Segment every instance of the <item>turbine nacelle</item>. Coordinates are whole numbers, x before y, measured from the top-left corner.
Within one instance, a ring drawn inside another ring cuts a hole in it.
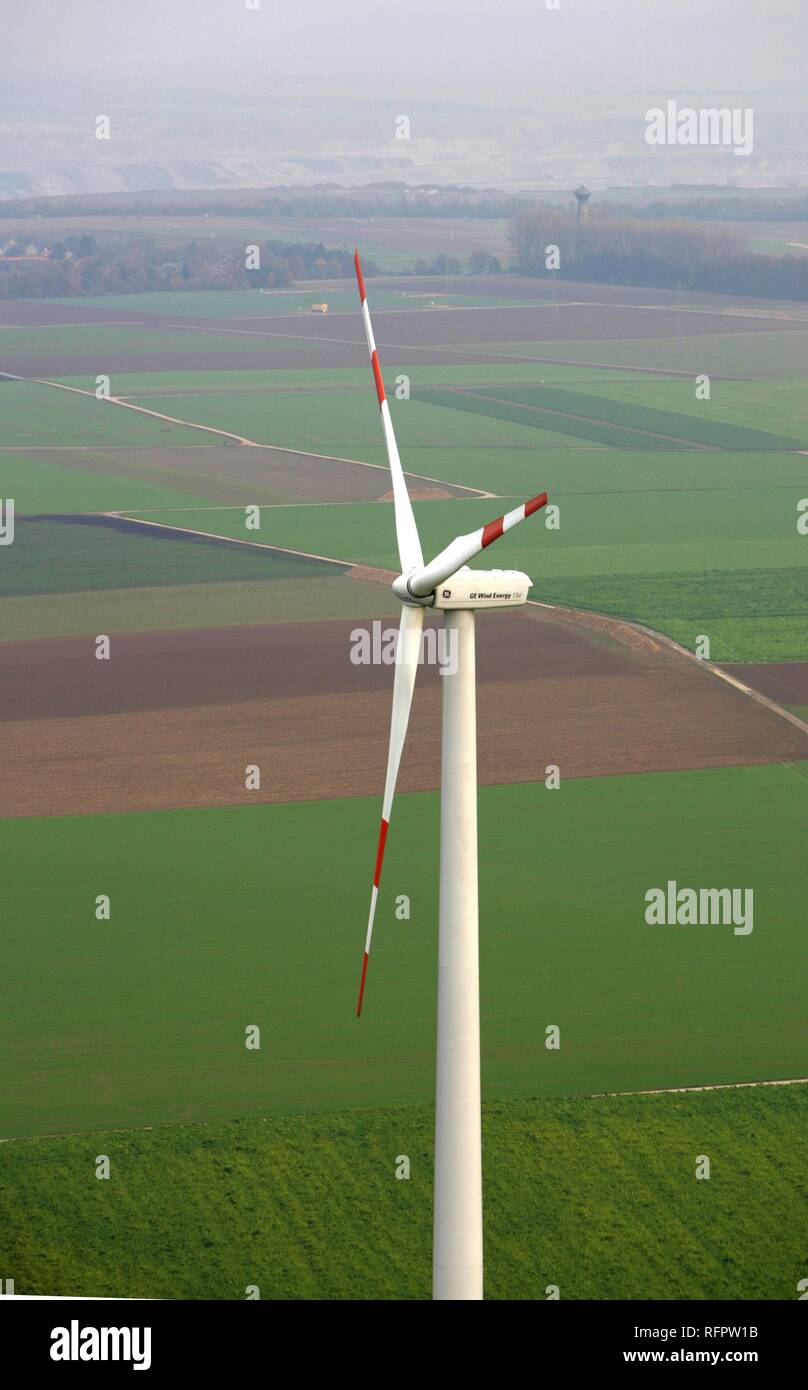
[[[533,582],[524,572],[504,569],[480,570],[463,566],[425,596],[413,594],[406,576],[400,575],[392,585],[394,594],[404,603],[434,608],[438,610],[466,609],[481,610],[520,606],[526,603]]]
[[[541,493],[489,523],[472,532],[458,536],[425,566],[423,561],[409,564],[406,570],[393,584],[395,595],[406,603],[433,603],[432,595],[438,593],[450,578],[466,567],[468,561],[480,553],[510,530],[546,505],[548,499],[546,493]],[[407,565],[403,549],[399,547],[402,566]]]

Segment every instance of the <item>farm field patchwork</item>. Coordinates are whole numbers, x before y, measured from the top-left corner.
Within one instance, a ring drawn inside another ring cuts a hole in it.
[[[354,663],[352,654],[380,611],[369,591],[348,620],[322,617],[313,587],[323,581],[326,604],[372,586],[346,578],[259,582],[250,601],[239,597],[250,584],[202,585],[211,607],[198,631],[177,620],[160,632],[159,617],[177,589],[127,591],[142,631],[115,631],[112,593],[90,595],[107,632],[115,632],[111,661],[92,671],[93,635],[6,645],[0,715],[10,732],[0,796],[0,816],[57,815],[293,801],[374,795],[383,782],[389,727],[389,665]],[[807,733],[660,644],[607,620],[562,619],[537,607],[480,622],[478,775],[481,785],[530,781],[543,785],[548,764],[563,766],[567,779],[801,759],[808,751]],[[424,665],[415,696],[415,719],[398,782],[402,791],[430,791],[438,787],[440,760],[440,678],[434,666]],[[256,602],[268,606],[278,585],[289,612],[276,604],[274,624],[255,612]],[[219,590],[219,612],[232,592],[224,628],[210,626],[217,600],[209,590]],[[253,766],[264,770],[260,786],[247,786],[244,772]],[[180,588],[179,616],[195,611]],[[379,641],[396,628],[379,622]],[[580,707],[594,712],[582,725]]]
[[[374,500],[390,492],[388,470],[376,466],[296,452],[234,445],[222,448],[209,444],[161,449],[58,450],[0,453],[0,483],[6,496],[14,496],[19,515],[134,510],[139,506],[191,508],[215,502],[245,505]],[[442,496],[454,492],[451,484],[441,484]]]
[[[146,394],[137,396],[137,403],[181,419],[189,419],[214,428],[241,432],[263,443],[345,456],[379,464],[386,461],[383,442],[379,442],[378,418],[366,391],[345,392],[279,392],[268,396],[208,395],[193,398],[162,396],[154,404]],[[401,404],[394,415],[403,435],[399,447],[407,453],[407,465],[412,471],[427,474],[430,468],[442,470],[437,475],[454,481],[453,452],[461,468],[469,451],[496,458],[498,451],[523,448],[533,451],[568,445],[567,436],[549,426],[538,439],[533,426],[516,421],[504,425],[492,417],[478,419],[474,425],[426,401],[416,400]],[[497,486],[496,461],[488,483]]]
[[[0,963],[11,1005],[0,1017],[0,1209],[0,1269],[13,1263],[19,1288],[236,1298],[255,1280],[266,1297],[420,1297],[428,1294],[441,679],[422,670],[394,814],[363,1025],[353,1015],[389,725],[390,667],[350,664],[351,631],[397,616],[384,572],[397,569],[389,479],[353,285],[300,286],[293,295],[170,294],[0,305],[0,373],[41,374],[93,391],[97,373],[110,372],[113,393],[175,422],[29,382],[0,381],[0,496],[16,498],[15,543],[0,549],[0,647],[5,773],[0,799],[0,851],[10,873]],[[792,1297],[800,1260],[798,1137],[807,1102],[802,1086],[596,1100],[596,1094],[804,1077],[804,840],[808,747],[805,732],[656,639],[613,619],[635,619],[691,648],[707,634],[711,658],[783,707],[808,713],[808,550],[794,523],[808,480],[802,386],[808,343],[799,307],[720,301],[619,287],[554,285],[506,277],[368,283],[385,380],[426,552],[546,488],[560,509],[559,530],[534,522],[500,541],[490,563],[527,569],[541,607],[481,620],[478,652],[483,1025],[489,1297],[542,1299],[547,1282],[561,1282],[563,1297]],[[646,925],[644,894],[675,876],[680,885],[745,885],[754,889],[754,929]],[[127,1196],[77,1176],[101,1139],[127,1171]],[[713,1201],[692,1178],[692,1153],[714,1154]],[[94,662],[95,634],[112,634],[114,662]],[[393,1158],[413,1155],[413,1182],[394,1182]],[[710,402],[695,401],[694,375],[712,373]],[[95,920],[96,894],[110,894],[111,921]],[[546,1024],[562,1028],[562,1050],[546,1050]],[[245,1027],[261,1026],[261,1051],[244,1048]],[[561,766],[560,791],[544,787],[547,764]],[[118,1271],[103,1249],[102,1232],[114,1232]],[[411,920],[394,915],[399,894],[410,897]],[[246,789],[248,766],[260,765],[261,787]],[[217,428],[267,447],[225,443]],[[247,530],[248,506],[260,506],[260,529]],[[308,313],[313,298],[329,300],[329,316]]]
[[[584,494],[553,492],[561,511],[561,529],[522,528],[501,542],[497,564],[525,570],[534,580],[533,598],[546,602],[593,609],[657,626],[693,650],[698,635],[709,635],[714,660],[800,660],[808,658],[808,570],[803,543],[794,525],[800,493],[799,486],[696,491],[603,493],[594,501]],[[394,571],[397,562],[391,528],[382,523],[376,503],[340,506],[338,529],[333,527],[329,509],[281,508],[263,512],[259,536],[266,542]],[[522,500],[518,495],[496,499],[459,499],[414,503],[425,548],[437,553],[448,536],[474,530]],[[239,537],[244,534],[244,516],[236,510],[212,508],[204,511],[149,514],[151,520]]]

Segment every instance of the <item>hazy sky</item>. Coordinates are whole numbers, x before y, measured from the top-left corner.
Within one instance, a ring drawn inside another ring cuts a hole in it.
[[[0,0],[0,196],[167,187],[256,187],[289,182],[401,180],[413,182],[542,187],[558,179],[653,181],[808,177],[808,99],[805,76],[808,49],[808,0],[559,0],[559,9],[547,9],[548,0],[259,0],[170,0]],[[651,155],[644,139],[644,112],[672,99],[691,106],[755,107],[755,156],[746,163],[705,149]],[[106,144],[93,138],[96,114],[109,114],[114,137]],[[410,144],[393,139],[397,113],[413,121]]]
[[[607,91],[654,84],[726,87],[793,85],[804,81],[808,31],[808,0],[560,0],[558,11],[547,11],[546,0],[260,0],[260,10],[249,10],[244,0],[0,0],[0,79],[5,82],[72,86],[79,79],[95,92],[117,82],[140,86],[146,98],[152,81],[162,88],[271,91],[272,83],[301,80],[307,85],[384,87],[390,81],[413,88],[475,85],[587,83]]]

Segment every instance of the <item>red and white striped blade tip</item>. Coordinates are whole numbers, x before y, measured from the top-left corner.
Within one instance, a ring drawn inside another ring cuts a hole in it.
[[[547,504],[548,498],[547,492],[543,492],[527,501],[521,506],[489,523],[483,528],[482,539],[482,548],[485,548],[503,535],[504,532],[528,517]]]
[[[360,298],[363,302],[366,298],[366,295],[360,257],[358,249],[355,249],[354,261]]]
[[[360,1018],[362,1007],[369,956],[367,950],[363,956],[363,961],[359,993],[356,1011],[356,1016]]]
[[[361,1012],[374,925],[377,901],[384,857],[389,821],[386,817],[382,815],[380,827],[371,893],[371,898],[359,993],[356,1016],[360,1016]]]

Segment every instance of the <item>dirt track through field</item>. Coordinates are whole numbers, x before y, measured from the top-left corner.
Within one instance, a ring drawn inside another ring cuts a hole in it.
[[[386,763],[392,671],[390,665],[353,666],[349,657],[351,630],[369,623],[331,622],[113,635],[113,661],[96,662],[93,636],[14,643],[0,647],[0,720],[5,721],[0,815],[62,814],[381,794]],[[533,606],[518,612],[481,616],[479,624],[479,770],[481,784],[543,780],[548,763],[559,764],[563,778],[793,760],[808,757],[807,734],[665,645],[618,622],[585,622]],[[375,316],[382,329],[400,341],[389,353],[433,352],[450,361],[451,343],[500,334],[503,341],[523,340],[660,336],[670,328],[670,309],[576,304],[541,310],[398,311]],[[411,737],[402,763],[401,790],[433,790],[440,774],[440,676],[427,666],[418,683]],[[272,329],[255,335],[315,342],[325,353],[352,354],[367,364],[360,323],[347,315],[317,322],[299,316],[272,317]],[[802,322],[691,311],[683,334],[805,328]],[[195,426],[207,435],[211,454],[309,457],[206,426]],[[143,316],[148,326],[231,333],[236,325]],[[119,398],[111,404],[175,423],[194,424]],[[263,770],[261,792],[244,790],[245,768],[255,763]],[[377,470],[384,491],[389,489],[387,470]],[[94,394],[47,380],[42,385]],[[56,322],[98,322],[68,315]],[[355,467],[355,460],[323,460]]]
[[[113,636],[113,660],[96,662],[92,637],[12,643],[0,649],[3,671],[0,717],[6,724],[0,815],[63,814],[381,795],[387,749],[392,669],[387,665],[352,665],[351,631],[369,622],[331,622]],[[614,640],[610,632],[578,627],[535,607],[517,612],[482,616],[479,622],[479,772],[482,785],[544,779],[547,764],[558,763],[564,778],[792,760],[808,755],[808,736],[666,649],[636,649]],[[440,678],[433,666],[421,668],[400,785],[403,791],[436,789],[440,772]],[[261,791],[245,791],[245,768],[252,763],[261,767]]]
[[[17,449],[16,454],[36,461],[57,462],[60,467],[102,475],[117,474],[160,485],[171,479],[171,485],[199,496],[199,507],[205,506],[205,498],[241,506],[251,503],[273,504],[338,503],[385,500],[390,490],[389,469],[383,465],[262,445],[251,448],[202,444],[143,449],[134,447],[47,449]],[[479,490],[440,481],[431,484],[415,473],[406,473],[410,495],[415,499],[420,490],[432,497],[472,497],[484,495]]]
[[[319,460],[321,464],[350,465],[357,469],[365,469],[385,478],[385,489],[389,480],[388,470],[382,466],[364,461],[298,450],[282,449],[275,445],[254,440],[248,437],[160,412],[137,404],[123,397],[109,396],[105,404],[132,410],[169,423],[182,425],[225,440],[241,448],[252,448],[274,456],[286,455],[288,469],[290,460]],[[444,496],[494,496],[466,485],[449,483],[422,475],[411,474],[407,472],[404,476],[414,479],[419,485],[435,483],[445,490]],[[14,377],[10,380],[30,380],[39,385],[81,396],[96,399],[94,392],[76,386],[66,386],[61,383],[40,378]],[[371,494],[368,500],[377,500],[374,484],[367,484]],[[341,500],[357,500],[355,497]]]
[[[721,668],[740,681],[780,704],[787,705],[808,705],[808,662],[784,662],[780,663],[724,663]]]

